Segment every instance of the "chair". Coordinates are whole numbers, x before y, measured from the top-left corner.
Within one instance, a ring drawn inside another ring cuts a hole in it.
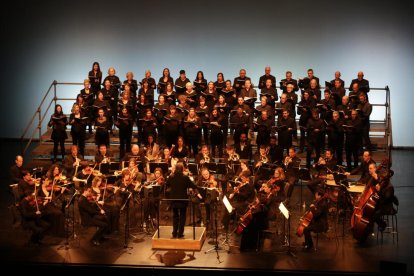
[[[379,235],[381,235],[381,244],[383,244],[383,237],[384,233],[388,234],[392,234],[393,240],[393,245],[396,237],[397,245],[398,243],[398,222],[397,218],[399,203],[398,197],[394,195],[392,205],[393,203],[393,207],[389,212],[382,215],[382,219],[387,223],[387,226],[384,231],[380,231],[378,225],[377,228],[377,244]]]

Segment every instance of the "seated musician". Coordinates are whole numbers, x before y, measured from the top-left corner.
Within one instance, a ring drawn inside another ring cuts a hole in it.
[[[92,192],[91,188],[86,188],[81,195],[78,202],[79,213],[81,218],[82,225],[87,226],[97,226],[97,229],[91,240],[91,244],[99,246],[104,234],[107,230],[108,224],[107,218],[104,210],[97,205],[92,197]]]
[[[224,229],[227,234],[230,221],[232,219],[236,220],[247,211],[249,204],[253,202],[255,198],[256,194],[253,183],[250,179],[251,174],[249,170],[244,170],[240,175],[240,181],[238,181],[238,185],[234,188],[233,192],[228,196],[234,210],[230,213],[226,210],[225,210],[222,221]]]
[[[389,214],[395,211],[393,205],[394,197],[394,188],[389,178],[393,176],[393,171],[389,170],[385,168],[378,168],[374,162],[369,165],[369,172],[370,176],[367,184],[366,189],[373,187],[378,194],[379,198],[376,203],[375,207],[375,211],[372,217],[370,229],[372,231],[373,222],[377,224],[380,231],[384,231],[387,225],[386,221],[383,220],[382,215]]]
[[[29,240],[29,244],[39,244],[43,238],[46,232],[50,227],[49,218],[45,215],[44,210],[43,202],[38,200],[37,195],[29,194],[24,196],[20,203],[20,207],[22,218],[22,225],[26,228],[31,230],[31,236]]]
[[[253,157],[254,162],[253,166],[253,170],[255,177],[255,185],[265,178],[266,177],[265,170],[269,169],[268,165],[270,165],[270,158],[268,154],[268,146],[266,145],[261,145],[259,149],[255,154]],[[260,187],[256,188],[259,189]]]
[[[79,187],[83,188],[85,186],[89,186],[90,187],[94,176],[98,176],[102,174],[97,170],[93,169],[97,166],[94,167],[93,168],[89,162],[85,162],[82,166],[82,168],[77,174],[75,179],[74,177],[75,184],[78,188]]]
[[[126,168],[122,171],[120,180],[119,178],[114,186],[118,187],[118,191],[116,191],[115,196],[118,208],[119,207],[121,211],[125,208],[129,208],[129,219],[130,225],[135,225],[138,221],[139,217],[138,216],[141,206],[139,206],[142,202],[144,189],[143,191],[142,186],[142,173],[138,173],[136,170],[131,168],[132,169]]]
[[[345,173],[346,175],[350,175],[361,174],[361,176],[359,180],[359,182],[366,184],[370,179],[371,175],[369,171],[369,165],[375,163],[373,164],[377,163],[372,159],[371,152],[367,150],[366,149],[363,153],[362,157],[362,161],[359,166],[354,169],[350,172]]]
[[[293,192],[294,185],[297,183],[298,179],[298,173],[301,160],[296,154],[296,151],[294,147],[290,147],[288,153],[288,154],[284,159],[283,164],[285,169],[285,173],[288,185],[286,197],[285,204],[288,205]]]
[[[195,161],[198,165],[200,168],[207,163],[214,162],[212,156],[209,151],[208,145],[204,144],[204,146],[203,144],[200,151],[195,157]]]
[[[274,171],[274,172],[273,176],[267,181],[263,183],[267,183],[273,185],[272,189],[274,190],[275,194],[274,194],[276,201],[281,202],[285,200],[285,183],[286,179],[285,174],[283,168],[279,167],[277,167]]]
[[[207,229],[211,230],[212,228],[210,224],[213,220],[212,215],[212,204],[216,204],[219,195],[217,182],[214,178],[214,175],[209,172],[208,168],[204,167],[201,170],[201,174],[198,178],[196,184],[198,188],[199,192],[199,196],[194,197],[194,202],[196,202],[195,211],[197,219],[197,223],[200,223],[202,220],[202,214],[200,204],[201,202],[205,202],[204,203],[206,214],[205,224]],[[202,189],[205,192],[201,192]]]
[[[313,242],[311,234],[312,232],[316,233],[325,232],[328,230],[328,201],[324,191],[323,190],[319,190],[314,193],[315,199],[310,205],[308,212],[304,216],[306,219],[307,214],[312,213],[312,218],[308,226],[303,229],[304,238],[305,240],[303,244],[305,250],[313,249]]]
[[[117,203],[116,196],[118,187],[113,184],[108,184],[107,179],[101,176],[95,176],[92,181],[91,190],[94,199],[99,206],[101,208],[105,211],[108,221],[108,225],[107,229],[106,234],[115,233],[119,232],[120,206]]]
[[[269,222],[276,219],[277,210],[281,201],[278,198],[279,188],[269,181],[264,183],[263,183],[254,202],[250,205],[249,209],[242,217],[237,230],[242,232],[240,247],[240,251],[248,251],[257,249],[259,235],[261,231],[269,228]]]
[[[325,153],[325,158],[320,157],[317,164],[314,164],[314,167],[317,171],[317,173],[313,179],[307,182],[307,186],[310,190],[314,194],[317,190],[324,182],[327,178],[327,174],[333,172],[336,168],[336,159],[334,158],[332,149],[327,149]]]
[[[77,171],[80,165],[80,163],[83,159],[83,156],[79,153],[78,152],[78,146],[72,144],[71,149],[71,153],[70,155],[66,155],[63,161],[63,165],[66,171],[66,173],[67,177],[71,178],[77,174]]]
[[[158,214],[159,200],[165,197],[165,178],[163,174],[162,168],[156,167],[153,173],[151,173],[147,179],[147,184],[143,187],[148,189],[146,196],[143,203],[144,207],[144,218],[150,218],[152,224],[156,227],[157,221],[156,219]],[[158,190],[156,192],[155,188],[156,186]]]
[[[61,167],[57,164],[53,164],[49,169],[40,187],[36,188],[36,196],[42,200],[43,209],[42,212],[45,218],[50,225],[49,230],[52,235],[60,237],[64,237],[65,233],[64,222],[65,224],[64,213],[66,201],[66,198],[64,198],[66,189],[64,185],[66,178],[62,174]],[[29,185],[33,180],[29,180]]]
[[[23,170],[22,171],[22,177],[18,183],[18,196],[17,201],[21,201],[25,197],[34,193],[35,189],[39,189],[39,187],[35,186],[36,182],[32,177],[29,171],[25,169]]]
[[[123,161],[128,161],[132,158],[134,158],[136,161],[137,162],[141,161],[143,153],[143,151],[141,151],[138,144],[132,144],[131,147],[131,152],[125,154],[125,155],[122,160]]]
[[[105,144],[100,144],[97,152],[94,158],[95,161],[98,165],[102,163],[109,163],[111,160],[111,155],[108,146]]]

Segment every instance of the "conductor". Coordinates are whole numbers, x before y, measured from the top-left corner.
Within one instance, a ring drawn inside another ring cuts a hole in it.
[[[183,174],[183,170],[184,168],[183,164],[180,162],[176,164],[175,169],[173,173],[168,179],[166,183],[166,188],[170,191],[169,198],[172,199],[171,205],[173,212],[173,227],[172,238],[184,238],[184,228],[186,220],[186,213],[188,201],[182,199],[188,199],[187,191],[189,188],[196,189],[197,187],[191,180],[188,176]]]

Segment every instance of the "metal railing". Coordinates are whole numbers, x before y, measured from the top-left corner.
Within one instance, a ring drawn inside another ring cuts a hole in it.
[[[82,87],[83,83],[75,82],[59,82],[54,80],[49,87],[40,103],[23,132],[21,136],[21,150],[23,155],[30,146],[33,141],[37,140],[42,144],[42,129],[43,127],[47,128],[45,119],[54,101],[54,107],[58,101],[74,101],[77,99],[75,98],[57,97],[58,90],[57,89],[59,85],[78,85]],[[390,104],[390,91],[388,85],[384,88],[370,88],[371,91],[385,91],[385,103],[371,103],[373,107],[385,107],[385,115],[384,120],[371,120],[371,122],[385,123],[385,150],[387,153],[389,159],[391,160],[391,150],[393,146],[392,125],[392,120]],[[322,92],[326,87],[321,87]],[[260,103],[260,101],[256,101],[256,105]],[[276,86],[279,90],[280,93],[280,86]],[[31,129],[30,135],[26,135],[30,132]],[[157,101],[155,98],[155,104]]]

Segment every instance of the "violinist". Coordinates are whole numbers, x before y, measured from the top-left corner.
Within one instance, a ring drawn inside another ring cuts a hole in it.
[[[64,225],[65,221],[64,214],[64,210],[67,199],[64,197],[65,195],[67,181],[66,178],[63,174],[61,167],[57,164],[53,164],[49,169],[43,182],[39,190],[38,196],[42,197],[46,200],[43,202],[44,206],[44,214],[49,223],[51,224],[50,229],[51,234],[60,237],[65,237],[65,229]]]
[[[107,235],[113,232],[116,233],[119,231],[119,226],[120,208],[116,200],[116,195],[118,188],[116,185],[107,183],[107,179],[101,176],[95,176],[92,181],[91,191],[92,193],[92,197],[97,205],[104,210],[107,217],[108,223],[108,227],[106,233]]]
[[[86,162],[82,165],[82,169],[77,173],[76,178],[74,176],[75,185],[78,185],[79,187],[88,186],[90,187],[92,183],[92,178],[93,180],[94,176],[98,176],[102,175],[98,170],[94,170],[94,169],[96,166],[96,165],[93,167],[90,166],[92,165],[87,162]]]
[[[312,218],[309,224],[303,231],[305,241],[304,241],[303,245],[305,250],[313,249],[313,242],[311,234],[313,232],[317,233],[324,232],[328,231],[328,201],[323,190],[319,190],[314,193],[315,199],[310,205],[308,213],[311,212],[312,214]]]
[[[250,179],[251,174],[249,170],[244,170],[240,175],[240,181],[237,181],[238,185],[234,188],[233,193],[229,194],[229,199],[233,207],[233,211],[230,213],[225,210],[222,221],[224,228],[227,233],[229,225],[231,219],[237,219],[247,211],[249,204],[253,202],[255,199],[256,192],[255,191],[254,186]]]
[[[157,219],[158,211],[157,213],[160,198],[163,196],[165,183],[165,179],[161,168],[158,167],[154,169],[154,172],[148,178],[147,184],[143,187],[148,191],[143,201],[144,211],[144,217],[150,221],[147,222],[156,226],[157,222],[156,217]],[[156,192],[155,189],[159,189]]]
[[[40,243],[44,236],[47,230],[49,229],[50,225],[43,212],[42,213],[43,207],[42,202],[38,202],[38,197],[32,194],[24,196],[20,204],[21,211],[22,217],[22,225],[26,228],[30,229],[32,233],[29,240],[29,244],[34,244],[36,245]]]
[[[196,184],[200,193],[195,196],[193,202],[197,219],[197,223],[201,223],[202,219],[202,215],[200,205],[201,202],[204,202],[205,209],[206,213],[206,217],[205,224],[210,231],[211,229],[210,221],[214,221],[211,216],[212,204],[216,203],[219,196],[217,181],[214,179],[214,175],[210,173],[207,167],[203,167],[201,170],[201,174],[198,179]]]
[[[23,198],[34,193],[35,189],[35,185],[40,186],[35,179],[33,179],[30,173],[30,171],[26,170],[22,170],[22,178],[18,183],[18,190],[19,198],[17,199],[18,201],[23,200]]]
[[[92,188],[85,188],[85,189],[80,197],[78,202],[79,212],[81,220],[83,226],[97,226],[96,231],[91,240],[91,243],[96,246],[100,245],[100,241],[102,240],[104,234],[108,228],[108,223],[107,218],[105,215],[105,211],[96,204],[93,199],[91,201],[92,195]]]

